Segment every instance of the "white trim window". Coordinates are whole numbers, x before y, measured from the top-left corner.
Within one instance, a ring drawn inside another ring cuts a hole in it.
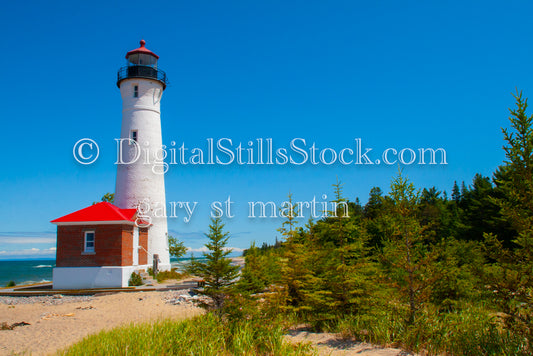
[[[138,98],[139,96],[139,86],[136,84],[134,84],[133,87],[133,96],[134,98]]]
[[[94,253],[95,251],[95,231],[85,231],[84,234],[84,253]]]

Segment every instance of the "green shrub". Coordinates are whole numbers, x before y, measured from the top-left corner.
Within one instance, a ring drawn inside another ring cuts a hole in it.
[[[131,286],[139,286],[143,285],[143,281],[141,276],[139,273],[133,272],[130,277],[128,285]]]
[[[15,282],[11,280],[12,281],[9,281],[6,285],[6,287],[12,287],[16,286],[16,283]]]
[[[177,271],[176,269],[173,269],[169,271],[161,271],[158,273],[156,278],[159,283],[163,282],[164,280],[171,279],[181,279],[185,276]]]

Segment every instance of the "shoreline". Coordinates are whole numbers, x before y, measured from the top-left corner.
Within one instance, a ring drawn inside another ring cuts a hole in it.
[[[23,287],[43,283],[52,283],[52,274],[51,270],[55,267],[55,259],[50,259],[22,259],[0,260],[0,272],[4,273],[0,279],[0,290],[12,287],[7,287],[7,284],[12,281],[15,282],[15,287]],[[12,268],[5,265],[2,268],[2,263],[29,264],[35,264],[35,266],[24,266],[29,271],[37,270],[40,272],[49,271],[49,273],[37,273],[32,276],[36,278],[31,279],[21,280],[19,275],[9,275],[13,268],[21,268],[17,266]],[[178,260],[171,260],[171,266],[174,268],[181,264],[186,263],[191,257],[183,257]],[[233,260],[240,260],[244,261],[244,257],[240,256],[236,256],[228,257]],[[196,259],[203,259],[202,255],[196,257]],[[37,277],[42,275],[45,277]]]

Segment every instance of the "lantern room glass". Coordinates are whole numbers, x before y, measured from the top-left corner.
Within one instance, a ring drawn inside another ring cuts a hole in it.
[[[139,65],[148,66],[152,67],[157,68],[157,58],[149,54],[140,53],[136,53],[129,55],[127,59],[129,65]]]

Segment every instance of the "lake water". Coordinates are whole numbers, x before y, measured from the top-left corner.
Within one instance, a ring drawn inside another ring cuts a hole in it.
[[[52,281],[52,270],[55,265],[55,260],[41,260],[27,260],[5,261],[0,261],[0,287],[4,287],[9,281],[14,281],[17,285],[22,284],[26,284],[49,281]]]

